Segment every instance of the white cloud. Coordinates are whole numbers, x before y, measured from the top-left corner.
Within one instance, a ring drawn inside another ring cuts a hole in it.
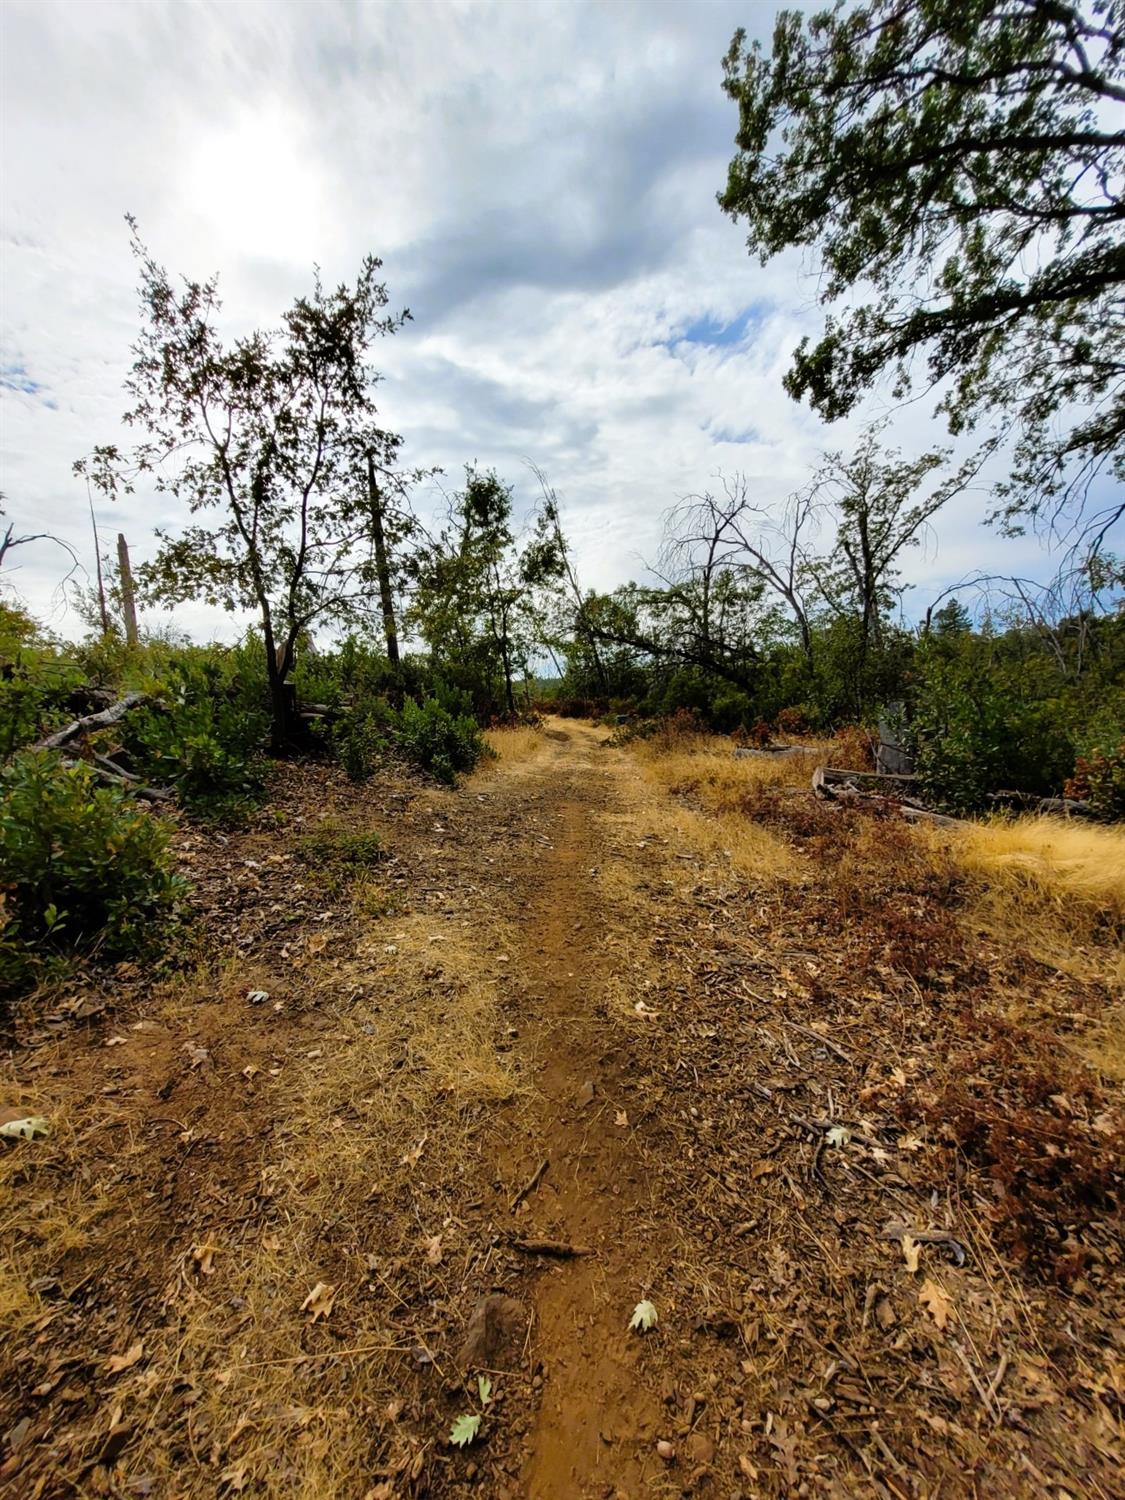
[[[386,420],[406,435],[409,462],[445,465],[453,481],[467,459],[495,465],[531,494],[522,457],[538,461],[562,493],[584,580],[601,588],[626,579],[656,550],[662,511],[724,467],[753,473],[764,499],[779,500],[806,476],[821,447],[846,445],[856,424],[829,431],[785,396],[780,381],[797,338],[817,323],[813,279],[794,257],[759,268],[714,202],[731,148],[735,113],[720,91],[720,59],[737,24],[766,31],[773,12],[755,4],[535,3],[221,3],[12,0],[3,8],[3,362],[18,389],[2,392],[3,488],[13,515],[27,528],[57,530],[91,560],[85,490],[69,472],[76,456],[120,436],[121,386],[135,329],[134,272],[121,215],[134,212],[154,253],[172,269],[199,276],[218,271],[232,328],[270,322],[309,282],[314,261],[329,280],[353,276],[364,252],[382,254],[393,306],[411,305],[416,321],[380,350]],[[946,518],[937,555],[915,559],[915,573],[929,584],[982,564],[1042,567],[1034,544],[1004,544],[977,524],[985,505],[974,499]],[[125,530],[139,559],[151,551],[152,525],[173,521],[153,496],[141,494],[99,511],[107,533]],[[36,610],[49,611],[58,559],[43,549],[30,556],[16,581]],[[906,448],[942,438],[922,404],[895,424]],[[177,621],[201,632],[234,628],[203,608],[178,612]],[[685,342],[693,326],[740,326],[732,343]]]

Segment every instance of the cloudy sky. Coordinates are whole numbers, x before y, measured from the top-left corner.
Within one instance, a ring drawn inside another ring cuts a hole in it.
[[[639,575],[657,550],[662,512],[721,471],[747,473],[764,502],[778,502],[805,479],[822,448],[846,446],[858,425],[827,427],[784,395],[780,381],[801,332],[816,330],[815,265],[784,257],[762,270],[714,203],[731,151],[736,115],[720,89],[721,60],[736,26],[768,36],[775,7],[757,0],[373,0],[132,0],[4,0],[2,19],[2,490],[19,529],[57,531],[92,565],[86,490],[70,466],[94,444],[120,438],[121,387],[138,318],[124,213],[134,213],[157,259],[196,278],[218,271],[232,331],[273,322],[320,264],[327,280],[352,279],[364,252],[380,255],[393,304],[412,308],[414,323],[379,349],[384,420],[406,436],[409,463],[443,466],[454,482],[466,460],[497,467],[531,503],[525,458],[539,463],[559,490],[585,585],[603,588]],[[1005,543],[979,525],[986,498],[977,493],[945,516],[936,544],[910,563],[923,594],[982,565],[1043,573],[1048,565],[1035,542]],[[152,552],[152,526],[179,520],[153,496],[98,506],[105,537],[124,529],[138,560]],[[61,555],[27,548],[10,580],[60,631],[80,626],[52,603]],[[943,436],[918,405],[897,419],[895,438],[914,452]],[[232,629],[221,617],[188,608],[176,620],[204,635]],[[884,410],[876,394],[864,416]]]

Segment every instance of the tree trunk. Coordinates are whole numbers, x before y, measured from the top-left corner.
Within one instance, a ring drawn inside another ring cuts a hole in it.
[[[123,533],[119,533],[117,539],[120,584],[122,600],[122,610],[127,644],[133,648],[139,644],[139,636],[136,612],[135,594],[127,541]]]
[[[369,494],[377,576],[388,660],[392,667],[397,667],[400,659],[393,594],[386,549],[383,521],[383,502],[376,478],[373,457],[369,451],[367,459]]]

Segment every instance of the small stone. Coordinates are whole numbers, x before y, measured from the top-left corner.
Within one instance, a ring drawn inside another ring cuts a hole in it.
[[[675,1450],[674,1445],[666,1440],[659,1440],[656,1444],[656,1450],[659,1457],[667,1463],[673,1462],[675,1458]]]

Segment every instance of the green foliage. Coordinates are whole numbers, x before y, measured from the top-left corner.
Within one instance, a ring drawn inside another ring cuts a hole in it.
[[[297,853],[304,862],[314,869],[356,875],[368,871],[384,859],[385,853],[379,835],[373,831],[346,829],[334,821],[327,820],[297,842]]]
[[[159,931],[185,887],[169,870],[167,826],[120,791],[99,786],[86,766],[64,767],[56,754],[24,750],[0,770],[0,891],[3,895],[0,941],[0,987],[32,983],[53,958],[67,950],[99,950],[115,957],[141,951]]]
[[[1066,795],[1088,801],[1095,812],[1106,819],[1125,820],[1125,736],[1117,747],[1108,751],[1096,748],[1087,756],[1078,757],[1073,776],[1067,782]]]
[[[398,718],[398,741],[403,754],[414,764],[446,784],[454,785],[458,773],[471,771],[488,752],[475,719],[469,713],[452,711],[435,697],[420,703],[407,699]]]
[[[72,715],[69,701],[72,693],[83,682],[83,674],[75,659],[55,642],[43,636],[33,620],[18,608],[0,600],[0,759],[4,759],[67,721]]]
[[[193,653],[171,662],[162,702],[128,716],[124,726],[124,743],[140,774],[157,784],[175,787],[183,805],[192,813],[218,821],[237,821],[259,802],[265,786],[262,748],[269,721],[263,696],[231,670],[238,659],[217,650],[211,653]]]
[[[394,725],[396,717],[393,710],[379,699],[363,701],[362,706],[348,709],[333,726],[331,734],[332,747],[350,780],[358,784],[368,780],[381,760],[385,758],[391,746],[390,732]]]
[[[737,148],[719,204],[748,228],[748,247],[764,261],[792,247],[815,247],[823,303],[845,302],[848,310],[828,318],[819,342],[802,341],[785,385],[831,421],[852,410],[868,388],[888,371],[905,391],[915,355],[927,360],[926,384],[945,382],[944,408],[952,431],[968,430],[986,412],[1017,435],[1013,480],[999,492],[1008,518],[1038,510],[1073,483],[1077,495],[1106,464],[1125,476],[1125,415],[1115,354],[1125,340],[1120,289],[1125,278],[1120,239],[1125,136],[1114,115],[1125,95],[1125,36],[1119,8],[1103,3],[1005,6],[989,0],[870,0],[864,4],[778,14],[770,54],[737,32],[725,61],[724,89],[738,107]],[[1112,496],[1103,523],[1120,511]]]
[[[1062,700],[1038,697],[1021,663],[1004,659],[1004,653],[989,642],[969,636],[956,651],[937,641],[921,653],[907,730],[923,792],[936,805],[959,815],[987,809],[989,793],[1001,790],[1046,795],[1059,791],[1074,759],[1073,744],[1067,732],[1066,706]]]

